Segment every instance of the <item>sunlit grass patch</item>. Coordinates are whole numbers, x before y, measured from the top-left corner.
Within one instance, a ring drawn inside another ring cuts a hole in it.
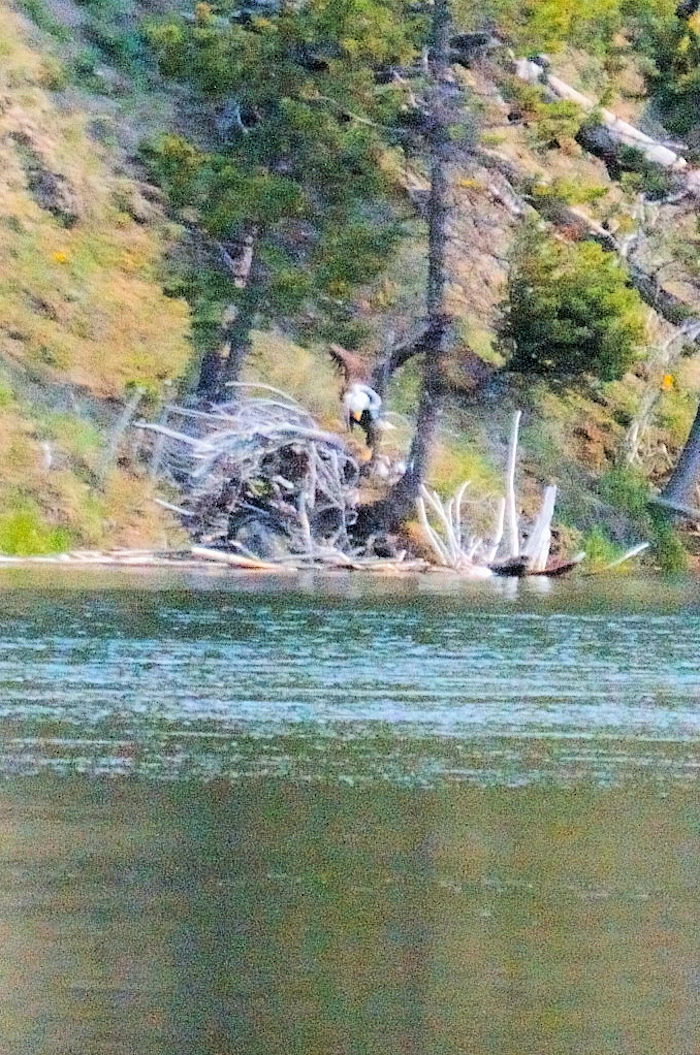
[[[253,336],[253,350],[244,372],[244,381],[260,381],[278,388],[290,394],[311,412],[326,427],[338,427],[341,412],[339,398],[342,382],[332,365],[330,358],[319,348],[305,348],[278,334],[267,332],[256,332]]]
[[[439,439],[432,462],[429,477],[429,484],[443,496],[449,496],[465,481],[470,481],[470,492],[479,495],[504,494],[503,472],[489,455],[485,453],[482,445],[469,440],[464,434],[444,433]]]
[[[31,555],[46,554],[64,551],[70,547],[71,541],[70,533],[63,528],[53,526],[46,522],[35,502],[31,498],[20,496],[11,496],[10,511],[0,513],[0,553],[11,555]]]

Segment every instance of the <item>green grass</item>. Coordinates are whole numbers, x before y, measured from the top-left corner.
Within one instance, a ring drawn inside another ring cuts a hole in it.
[[[71,547],[71,534],[63,528],[52,526],[45,521],[35,503],[29,498],[18,498],[12,509],[0,515],[0,553],[12,555],[38,555],[65,551]]]
[[[72,37],[67,27],[58,21],[53,15],[43,0],[18,0],[18,6],[34,23],[38,28],[52,36],[61,43],[68,43]]]
[[[624,547],[610,539],[602,526],[596,525],[581,536],[580,548],[586,553],[586,566],[591,570],[599,570],[605,567],[624,553]]]
[[[601,498],[615,508],[624,512],[631,518],[643,526],[647,526],[649,518],[648,509],[649,485],[643,474],[628,466],[615,466],[606,471],[600,478],[598,482],[598,491]]]
[[[37,433],[40,438],[55,441],[64,452],[77,462],[92,463],[104,448],[105,442],[104,436],[92,422],[68,413],[48,413],[37,418]]]

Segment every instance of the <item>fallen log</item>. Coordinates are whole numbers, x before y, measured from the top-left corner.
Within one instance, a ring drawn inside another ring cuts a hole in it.
[[[549,71],[545,63],[524,58],[516,60],[514,66],[517,77],[528,83],[541,86],[544,93],[557,100],[564,100],[575,103],[586,113],[594,116],[595,120],[583,125],[579,133],[579,143],[592,153],[603,158],[608,164],[612,151],[626,147],[637,151],[650,163],[668,171],[679,178],[686,192],[694,197],[700,193],[700,171],[689,166],[687,159],[676,150],[638,129],[595,101],[572,87]],[[624,164],[618,153],[613,158],[623,168]]]
[[[569,560],[556,560],[548,561],[545,567],[540,569],[530,569],[525,573],[530,576],[537,576],[558,577],[567,574],[575,569],[585,558],[586,553],[579,553]]]
[[[585,553],[580,553],[567,560],[562,559],[549,561],[544,567],[533,567],[529,558],[525,556],[521,556],[489,565],[496,576],[521,578],[539,576],[552,577],[560,577],[574,570],[585,558]]]
[[[700,521],[700,509],[686,505],[660,495],[653,495],[648,500],[648,504],[656,506],[682,517],[693,520]]]
[[[644,301],[673,326],[682,326],[687,330],[688,342],[700,345],[700,318],[689,304],[660,284],[655,276],[647,272],[633,260],[629,258],[628,252],[612,233],[579,209],[560,201],[554,203],[533,194],[533,176],[517,166],[511,159],[504,158],[494,151],[480,150],[477,155],[478,160],[499,172],[519,195],[533,213],[538,213],[544,219],[565,230],[570,237],[573,231],[581,240],[591,240],[597,242],[605,251],[617,253],[626,265],[630,282],[637,290]]]
[[[282,571],[293,570],[279,563],[253,559],[231,552],[196,546],[191,549],[192,556],[216,563],[221,563],[239,568],[260,571]]]
[[[524,577],[527,573],[529,565],[529,558],[521,555],[518,555],[499,562],[496,562],[489,565],[494,574],[503,577],[513,577],[520,578]]]

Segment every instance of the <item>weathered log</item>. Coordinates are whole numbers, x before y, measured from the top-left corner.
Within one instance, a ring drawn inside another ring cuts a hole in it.
[[[529,558],[519,555],[500,562],[491,563],[489,566],[493,573],[502,577],[513,577],[522,578],[527,574],[530,563]]]
[[[221,563],[243,569],[273,571],[285,571],[289,569],[278,563],[268,562],[249,558],[232,552],[212,549],[206,547],[194,546],[191,551],[193,556],[214,562]]]
[[[649,504],[656,506],[682,517],[693,520],[700,521],[700,509],[686,505],[680,502],[675,501],[662,495],[652,495],[648,500]]]
[[[594,154],[598,149],[608,153],[611,146],[632,148],[638,151],[651,163],[675,173],[685,173],[689,168],[687,160],[680,154],[622,119],[551,73],[540,63],[525,58],[516,60],[515,65],[516,76],[529,83],[540,85],[556,99],[573,102],[586,113],[595,114],[596,120],[591,126],[591,142]],[[596,139],[594,131],[596,124],[602,125],[606,134],[604,140]],[[696,180],[692,179],[691,184],[697,193]],[[699,174],[694,170],[690,170],[696,178]]]
[[[499,172],[522,198],[532,212],[537,212],[546,220],[566,230],[569,235],[573,232],[580,238],[595,241],[606,251],[617,253],[625,262],[630,282],[636,288],[643,300],[668,322],[675,326],[686,325],[691,342],[700,344],[700,316],[696,316],[691,306],[659,283],[658,279],[628,257],[623,247],[613,234],[579,209],[561,201],[553,202],[545,197],[533,194],[533,177],[510,160],[501,156],[496,152],[481,150],[477,156],[481,162]],[[698,334],[693,333],[696,322],[698,327]]]
[[[574,570],[585,558],[585,553],[580,553],[568,560],[557,560],[549,561],[544,568],[538,569],[529,569],[525,575],[533,576],[560,577]]]

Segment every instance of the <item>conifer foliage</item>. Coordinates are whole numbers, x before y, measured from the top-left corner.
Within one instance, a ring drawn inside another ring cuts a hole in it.
[[[323,333],[324,324],[337,341],[350,318],[351,291],[379,273],[401,230],[402,207],[392,174],[391,151],[396,148],[400,114],[408,90],[401,78],[390,73],[415,57],[416,21],[403,12],[400,0],[311,0],[302,6],[285,4],[265,17],[237,6],[198,4],[191,19],[176,17],[150,22],[145,31],[164,74],[184,80],[197,92],[204,117],[200,144],[171,133],[150,145],[147,156],[177,208],[187,208],[218,246],[234,280],[221,344],[229,349],[205,356],[200,388],[216,395],[228,381],[236,381],[255,319],[274,320],[304,308]],[[378,79],[379,68],[389,74]]]
[[[628,284],[624,268],[614,255],[605,252],[594,242],[572,243],[549,237],[536,226],[525,227],[515,245],[501,324],[501,340],[514,371],[567,380],[586,374],[609,380],[621,377],[632,363],[645,335],[645,315],[640,297]]]

